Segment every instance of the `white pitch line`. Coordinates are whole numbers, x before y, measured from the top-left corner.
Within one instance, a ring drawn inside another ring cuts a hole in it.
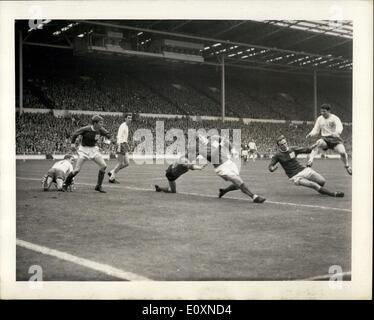
[[[324,280],[333,278],[336,279],[339,277],[343,278],[345,276],[351,276],[351,271],[347,272],[345,272],[332,274],[320,275],[303,279],[297,281],[307,281],[320,280]]]
[[[279,205],[283,205],[299,207],[303,207],[317,209],[327,210],[331,210],[347,212],[351,212],[351,210],[347,209],[332,207],[321,206],[315,205],[302,204],[286,202],[279,202],[266,200],[265,204],[266,203]],[[141,188],[137,187],[125,186],[109,185],[108,183],[107,187],[118,189],[124,189],[140,191],[154,191],[154,189],[148,188]],[[195,196],[209,198],[216,198],[218,199],[217,195],[211,195],[196,193],[182,192],[178,192],[178,194]],[[24,180],[37,181],[41,181],[41,179],[33,178],[16,177],[17,179]],[[225,199],[237,200],[242,201],[248,201],[250,200],[236,197],[225,197]],[[95,186],[94,184],[84,183],[76,183],[76,185]]]
[[[25,241],[16,238],[16,244],[21,247],[37,252],[57,258],[63,260],[88,268],[105,274],[111,276],[124,280],[133,281],[150,281],[151,279],[144,277],[134,273],[129,272],[113,267],[109,265],[96,262],[86,259],[82,258],[60,251],[52,249]]]
[[[304,204],[300,205],[300,204],[285,202],[267,201],[266,202],[268,203],[284,205],[295,206],[300,206],[312,208],[316,208],[326,210],[335,210],[347,212],[351,212],[351,210],[347,209],[332,207],[320,206]]]

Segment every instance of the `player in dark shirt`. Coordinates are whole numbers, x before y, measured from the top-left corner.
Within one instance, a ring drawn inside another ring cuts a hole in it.
[[[154,185],[157,192],[176,193],[176,183],[175,181],[182,175],[186,173],[190,170],[201,170],[205,167],[199,165],[190,163],[186,157],[182,156],[176,162],[172,164],[167,168],[166,173],[165,175],[168,180],[169,184],[169,187],[159,187],[158,185]]]
[[[241,177],[238,166],[230,159],[235,158],[237,152],[231,143],[227,139],[223,139],[217,135],[210,136],[210,140],[203,136],[199,135],[200,145],[204,149],[204,145],[206,148],[206,159],[212,164],[217,175],[226,181],[231,183],[228,187],[219,189],[219,198],[222,198],[226,193],[237,190],[240,190],[252,199],[254,203],[262,203],[267,200],[263,197],[253,193],[248,187]]]
[[[297,159],[297,155],[303,153],[310,153],[314,146],[307,148],[289,147],[286,139],[282,134],[277,140],[277,145],[279,150],[271,159],[271,161],[268,167],[269,171],[274,172],[278,168],[277,163],[279,162],[285,171],[286,174],[289,178],[289,180],[293,181],[295,185],[311,188],[322,194],[334,197],[344,197],[344,192],[334,192],[330,191],[324,187],[326,181],[324,177],[309,167],[302,166]]]
[[[100,167],[96,186],[95,190],[105,194],[105,192],[102,187],[103,179],[105,175],[105,171],[107,167],[105,160],[101,154],[97,145],[98,140],[102,135],[105,139],[104,142],[110,144],[110,135],[108,131],[103,127],[103,118],[97,115],[92,117],[92,125],[83,127],[80,128],[73,133],[71,140],[71,148],[73,152],[76,151],[76,147],[75,142],[78,136],[82,137],[80,145],[78,149],[78,159],[75,166],[74,170],[69,174],[65,181],[64,188],[66,191],[72,180],[80,171],[83,164],[86,160],[92,160]]]

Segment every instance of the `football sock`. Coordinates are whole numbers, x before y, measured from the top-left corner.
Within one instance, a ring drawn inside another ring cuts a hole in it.
[[[321,187],[318,192],[322,194],[328,195],[334,197],[335,197],[335,192],[332,192],[327,189],[323,187]]]
[[[228,192],[236,190],[240,189],[239,188],[233,184],[229,185],[227,188],[221,189],[220,188],[220,192],[221,196],[222,196]]]
[[[105,171],[101,171],[101,169],[98,173],[98,177],[97,184],[98,186],[102,185],[103,180],[105,175]]]
[[[249,197],[253,198],[254,196],[254,195],[248,188],[245,184],[246,183],[242,183],[240,186],[240,190],[244,193],[248,195]]]
[[[71,172],[67,177],[65,180],[65,185],[68,186],[70,185],[73,179],[76,174],[73,173],[75,172]]]

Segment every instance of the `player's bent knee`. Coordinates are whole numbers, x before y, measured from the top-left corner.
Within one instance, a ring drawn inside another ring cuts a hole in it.
[[[295,179],[294,181],[294,185],[299,186],[301,185],[300,182],[301,179]]]
[[[325,177],[324,179],[323,177],[319,179],[318,184],[323,187],[324,186],[326,182]]]
[[[100,170],[100,171],[105,172],[107,168],[107,166],[103,166],[105,167],[101,167]]]
[[[317,147],[324,147],[326,143],[325,142],[323,139],[319,139],[316,144],[317,144]]]

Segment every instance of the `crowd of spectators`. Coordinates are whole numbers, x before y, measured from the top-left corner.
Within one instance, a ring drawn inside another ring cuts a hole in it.
[[[165,131],[174,128],[182,129],[186,134],[189,129],[204,129],[208,131],[210,129],[241,129],[241,138],[243,143],[248,143],[251,138],[255,140],[260,154],[268,154],[275,150],[275,140],[279,134],[284,134],[288,139],[290,144],[304,146],[312,143],[315,141],[305,139],[306,134],[312,129],[312,125],[306,123],[296,124],[290,122],[282,123],[254,122],[246,124],[240,121],[193,121],[188,117],[177,119],[140,118],[132,123],[130,127],[130,149],[133,151],[136,145],[132,139],[134,132],[138,129],[150,129],[155,138],[156,130],[156,121],[164,120],[164,127]],[[79,127],[90,124],[91,115],[70,115],[66,117],[56,117],[52,113],[24,113],[20,115],[16,112],[16,154],[62,154],[70,151],[71,134]],[[114,141],[119,126],[124,120],[119,116],[104,116],[104,127],[110,131]],[[344,126],[343,137],[348,152],[351,153],[352,149],[352,144],[351,139],[352,133],[351,126]],[[107,147],[103,144],[103,152],[107,153],[114,150],[114,146]]]
[[[221,114],[220,71],[205,67],[174,64],[170,66],[148,66],[140,63],[122,64],[113,62],[96,65],[91,62],[81,61],[72,66],[64,62],[59,69],[58,64],[50,69],[48,65],[32,68],[32,74],[25,73],[27,78],[35,84],[56,109],[77,110],[87,110],[121,112],[130,111],[144,113],[217,116]],[[226,88],[225,92],[226,116],[246,118],[297,120],[314,120],[313,84],[310,78],[296,79],[285,76],[276,78],[268,73],[260,75],[235,69],[227,72],[225,79]],[[349,82],[320,78],[318,88],[318,102],[332,102],[334,110],[342,120],[350,122],[352,118],[352,103]],[[31,90],[25,94],[24,107],[42,108],[43,104],[33,94]]]

